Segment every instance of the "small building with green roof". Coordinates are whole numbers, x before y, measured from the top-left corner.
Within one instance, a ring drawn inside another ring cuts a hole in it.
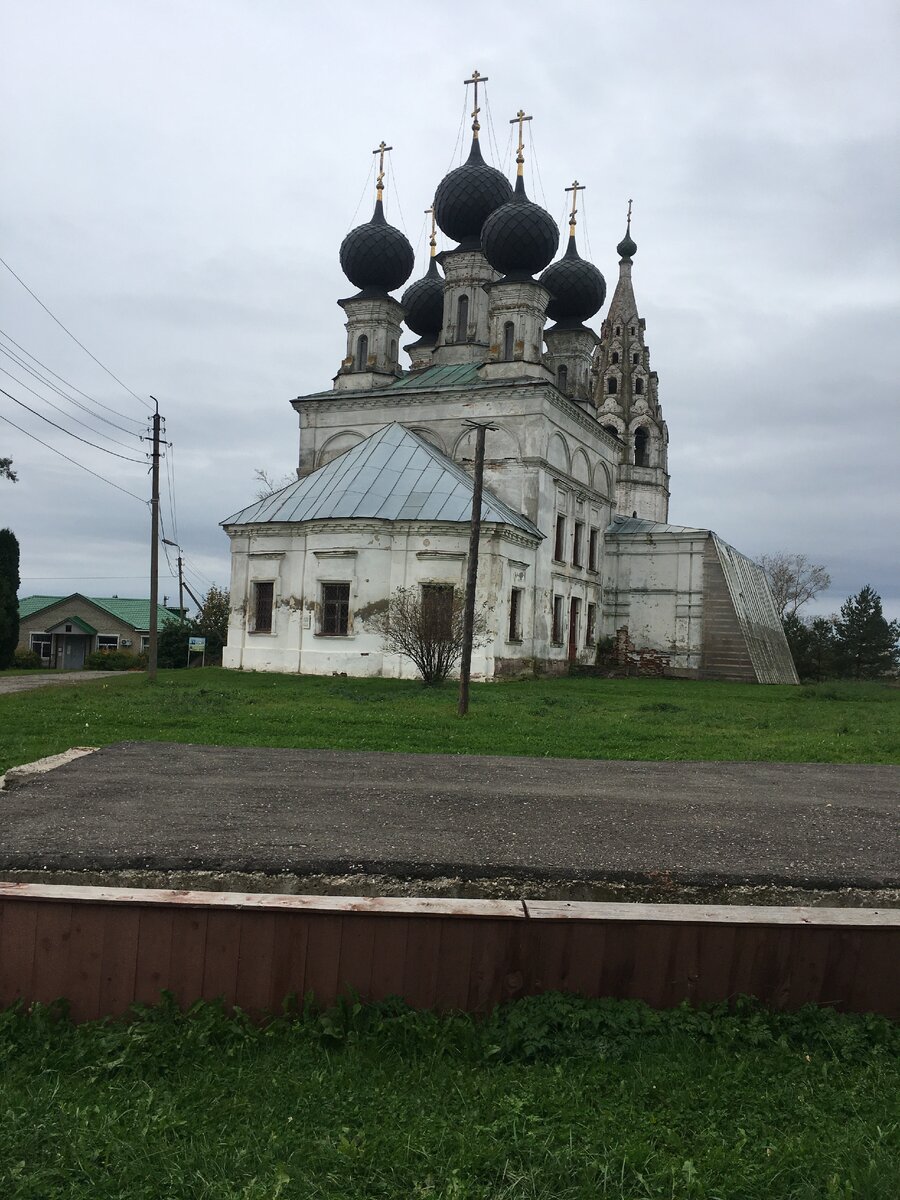
[[[82,668],[88,655],[96,651],[125,650],[139,655],[149,647],[150,600],[114,597],[92,598],[74,593],[65,597],[35,595],[19,600],[19,649],[37,652],[44,667],[73,670]],[[157,605],[159,629],[177,619],[177,610]]]

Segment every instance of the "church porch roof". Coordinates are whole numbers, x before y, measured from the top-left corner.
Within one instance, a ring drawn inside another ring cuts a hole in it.
[[[709,534],[710,530],[705,528],[687,527],[659,522],[649,519],[615,515],[605,532],[614,535],[669,534]]]
[[[392,423],[309,475],[223,520],[223,526],[355,518],[469,523],[474,482],[465,470],[422,438],[398,423]],[[540,540],[544,536],[529,520],[485,489],[482,496],[482,522],[508,525]]]

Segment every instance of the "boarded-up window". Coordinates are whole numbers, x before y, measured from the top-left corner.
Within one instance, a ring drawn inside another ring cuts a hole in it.
[[[346,636],[349,631],[349,599],[350,587],[349,583],[327,583],[322,585],[322,624],[321,631],[323,635],[336,636]]]
[[[586,612],[585,646],[591,646],[595,638],[596,604],[588,602]]]
[[[452,635],[454,590],[451,584],[422,584],[422,613],[425,632],[428,640],[447,641]]]
[[[368,365],[368,337],[361,334],[357,340],[355,370],[360,372],[366,370]]]
[[[557,385],[558,389],[565,394],[567,392],[568,370],[566,365],[559,365],[557,372]]]
[[[271,633],[272,627],[274,584],[272,581],[253,583],[253,607],[254,611],[252,632],[261,633]]]
[[[583,536],[584,526],[582,522],[576,521],[574,525],[572,564],[577,567],[582,566],[583,556]]]
[[[468,334],[469,304],[469,299],[467,295],[462,295],[458,298],[457,305],[457,319],[456,342],[467,342]]]
[[[551,639],[553,644],[562,644],[563,640],[564,612],[564,598],[556,594],[553,598],[552,623],[552,632]]]
[[[597,570],[597,559],[599,532],[597,528],[591,528],[589,535],[588,552],[588,569],[592,571]]]
[[[514,352],[515,330],[513,322],[507,322],[504,324],[503,337],[503,357],[504,361],[512,361],[514,356]]]
[[[566,518],[561,514],[557,514],[556,521],[554,559],[561,562],[565,560],[565,532]]]
[[[510,593],[509,624],[508,639],[511,641],[520,641],[522,637],[521,613],[523,590],[513,588]]]

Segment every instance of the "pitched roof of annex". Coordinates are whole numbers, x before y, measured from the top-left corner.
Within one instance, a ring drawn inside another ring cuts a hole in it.
[[[471,513],[474,482],[465,470],[421,437],[398,423],[391,423],[308,476],[239,511],[221,523],[225,526],[267,523],[293,523],[333,519],[371,519],[469,523]],[[486,489],[482,496],[481,521],[509,525],[537,539],[544,537],[535,525]]]

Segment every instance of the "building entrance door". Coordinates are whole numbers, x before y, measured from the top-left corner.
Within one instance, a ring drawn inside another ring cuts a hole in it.
[[[65,634],[63,638],[63,649],[61,667],[68,670],[76,670],[84,668],[88,638],[83,635]]]

